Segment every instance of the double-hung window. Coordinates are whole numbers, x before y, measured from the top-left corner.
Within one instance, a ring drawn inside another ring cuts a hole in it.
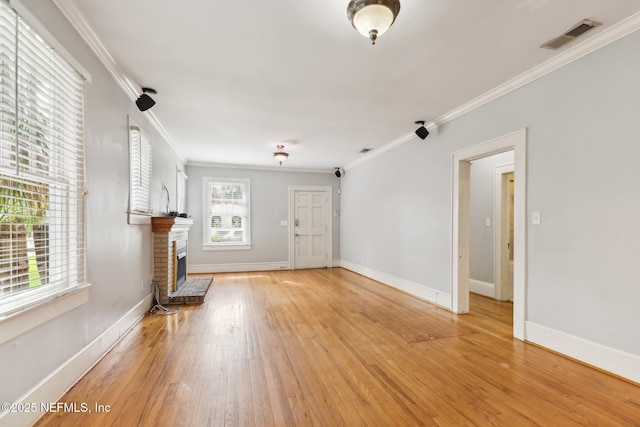
[[[131,215],[140,215],[151,216],[153,207],[152,202],[151,182],[152,176],[152,146],[151,142],[144,132],[134,123],[130,120],[129,127],[130,161],[130,205],[129,209],[130,219],[130,223],[133,222]]]
[[[52,48],[4,2],[0,2],[0,319],[45,300],[64,293],[85,283],[84,158],[83,112],[84,108],[85,80],[57,51]]]
[[[203,184],[204,192],[204,222],[203,227],[204,233],[204,248],[213,250],[218,249],[250,249],[251,242],[250,229],[250,179],[238,178],[204,178]]]
[[[182,214],[187,212],[187,199],[186,197],[188,176],[181,170],[177,170],[176,175],[176,211]]]

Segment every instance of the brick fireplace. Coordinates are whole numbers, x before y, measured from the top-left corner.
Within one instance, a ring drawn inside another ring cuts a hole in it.
[[[169,296],[176,291],[177,287],[178,260],[177,247],[184,245],[185,247],[188,239],[188,231],[194,221],[190,218],[172,217],[153,217],[151,221],[153,234],[153,251],[154,265],[153,276],[159,287],[160,300],[158,302],[166,305],[169,301]]]

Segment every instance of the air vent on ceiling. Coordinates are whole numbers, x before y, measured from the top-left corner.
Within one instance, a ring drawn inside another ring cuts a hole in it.
[[[575,25],[569,30],[560,36],[553,39],[540,46],[543,48],[556,50],[568,43],[574,40],[588,31],[598,26],[602,25],[601,23],[586,19],[581,21]]]
[[[358,153],[366,153],[372,150],[371,148],[364,148]]]

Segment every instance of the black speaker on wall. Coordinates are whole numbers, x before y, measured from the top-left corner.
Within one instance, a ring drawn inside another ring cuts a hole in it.
[[[416,135],[422,139],[423,141],[429,134],[429,132],[424,125],[426,121],[416,121],[415,124],[420,124],[421,126],[415,131]]]
[[[148,93],[157,94],[156,90],[149,88],[142,88],[143,93],[140,96],[135,102],[140,111],[145,111],[149,109],[154,106],[156,102],[148,95]]]

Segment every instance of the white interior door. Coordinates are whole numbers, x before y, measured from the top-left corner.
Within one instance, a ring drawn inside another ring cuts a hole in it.
[[[329,247],[330,217],[330,190],[307,190],[301,189],[293,191],[294,204],[293,208],[294,254],[294,269],[317,268],[330,267]]]

